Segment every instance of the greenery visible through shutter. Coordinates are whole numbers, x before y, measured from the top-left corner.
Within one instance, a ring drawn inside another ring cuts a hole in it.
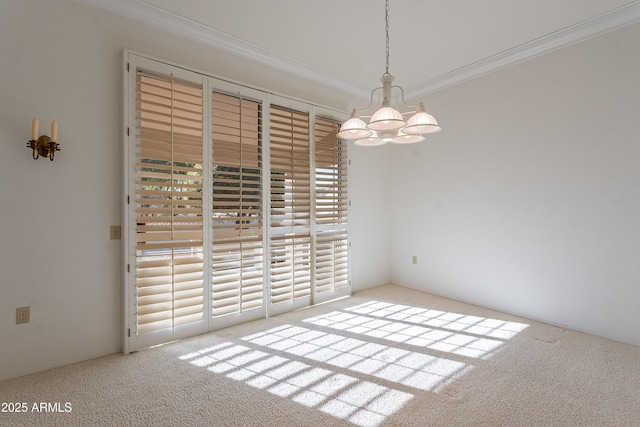
[[[203,319],[203,143],[202,122],[203,100],[201,87],[171,79],[137,73],[137,107],[139,140],[136,158],[136,255],[137,327],[139,333],[171,328]]]
[[[213,316],[242,312],[250,309],[263,307],[263,250],[262,237],[263,233],[262,150],[262,110],[259,102],[214,92],[212,96],[213,189],[213,263],[212,296]]]

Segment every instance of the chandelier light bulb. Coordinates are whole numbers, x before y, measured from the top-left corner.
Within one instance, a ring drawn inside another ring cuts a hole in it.
[[[358,116],[354,110],[350,119],[345,122],[341,127],[337,137],[349,140],[365,138],[371,135],[372,131],[367,128],[367,124],[362,120]]]
[[[400,131],[398,135],[399,136],[394,137],[391,142],[395,144],[409,144],[421,142],[425,140],[426,138],[422,135],[413,135],[407,134],[402,131]]]
[[[402,130],[407,134],[419,134],[434,133],[443,129],[438,124],[435,118],[426,112],[422,103],[421,103],[416,112],[408,121],[406,127]]]
[[[371,136],[367,138],[360,139],[355,141],[355,145],[364,146],[378,146],[386,144],[386,141],[379,137],[378,136],[376,132],[373,132]]]
[[[368,128],[377,131],[383,131],[403,128],[406,124],[401,113],[392,107],[384,106],[376,111],[371,118]]]

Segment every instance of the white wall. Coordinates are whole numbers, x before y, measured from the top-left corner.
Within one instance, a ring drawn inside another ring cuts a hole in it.
[[[428,105],[445,129],[421,145],[402,147],[393,152],[391,195],[391,279],[395,283],[630,343],[640,345],[640,113],[640,24],[636,24],[439,92],[428,98]],[[411,255],[418,255],[418,265],[411,265]]]
[[[391,237],[389,233],[390,211],[388,201],[388,196],[390,192],[390,182],[389,177],[391,173],[389,157],[394,147],[390,146],[370,147],[359,147],[350,142],[349,149],[349,155],[351,162],[349,173],[350,223],[352,280],[352,288],[354,292],[365,288],[390,283],[390,265],[389,252]]]
[[[121,224],[122,202],[122,50],[127,48],[249,84],[347,111],[348,97],[305,81],[233,57],[198,44],[153,30],[68,0],[2,0],[0,4],[0,137],[1,145],[0,232],[0,380],[121,351],[123,325],[121,241],[109,241],[109,226]],[[388,233],[384,232],[382,240],[373,239],[374,232],[387,227],[385,206],[379,194],[369,192],[370,184],[387,194],[379,169],[388,167],[382,151],[363,153],[353,149],[352,192],[353,198],[353,248],[363,248],[353,257],[352,276],[354,289],[386,283],[389,271],[387,257]],[[34,161],[25,146],[30,136],[30,122],[35,115],[41,120],[41,133],[48,133],[49,122],[55,118],[59,124],[59,138],[62,148],[53,162],[42,159]],[[15,325],[15,308],[31,305],[31,324]]]

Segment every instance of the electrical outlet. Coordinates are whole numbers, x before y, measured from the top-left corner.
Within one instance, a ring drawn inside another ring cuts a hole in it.
[[[119,226],[110,226],[110,240],[120,240],[121,238],[121,226],[117,225]]]
[[[16,324],[20,324],[29,323],[30,321],[30,306],[26,306],[28,307],[20,307],[16,309]]]
[[[417,262],[417,256],[412,256],[412,264],[417,264],[418,260]]]

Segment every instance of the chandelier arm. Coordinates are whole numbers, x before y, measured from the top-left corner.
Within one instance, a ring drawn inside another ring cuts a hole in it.
[[[374,104],[374,96],[377,91],[381,91],[384,87],[378,87],[374,89],[373,89],[370,96],[370,103],[367,107],[360,109],[352,109],[361,117],[371,117],[371,115],[361,115],[359,114],[365,112],[369,111]]]
[[[392,86],[392,88],[396,88],[400,90],[402,103],[405,107],[412,108],[418,108],[420,105],[420,103],[412,104],[407,103],[404,96],[404,91],[402,87],[397,85]],[[402,113],[405,114],[407,113]]]

